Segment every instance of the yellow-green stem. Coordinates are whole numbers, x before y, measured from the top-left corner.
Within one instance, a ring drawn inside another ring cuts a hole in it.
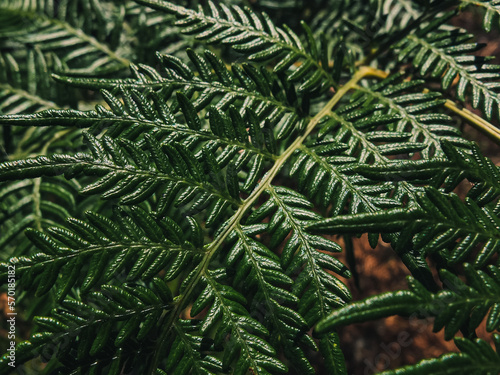
[[[354,88],[361,79],[368,76],[374,76],[380,78],[385,77],[386,73],[379,70],[368,67],[360,67],[352,79],[339,89],[329,102],[324,106],[322,110],[311,119],[303,134],[296,139],[276,160],[274,164],[262,179],[260,183],[238,209],[228,222],[223,232],[209,245],[205,254],[198,267],[196,275],[192,278],[189,284],[176,302],[176,306],[167,321],[163,323],[163,329],[158,340],[157,350],[147,374],[153,375],[155,371],[169,332],[175,320],[177,319],[191,297],[192,292],[207,269],[212,257],[218,249],[258,198],[270,184],[281,168],[297,148],[299,148],[303,142],[323,117],[329,113],[332,109],[347,92]]]
[[[472,126],[482,132],[489,136],[489,138],[496,142],[496,143],[500,144],[500,130],[490,123],[467,109],[463,108],[459,108],[454,102],[450,100],[446,100],[445,107],[449,109],[463,118]]]

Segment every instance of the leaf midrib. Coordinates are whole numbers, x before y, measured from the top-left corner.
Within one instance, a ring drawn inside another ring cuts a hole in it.
[[[324,116],[328,114],[331,110],[346,93],[356,86],[359,81],[365,77],[371,75],[375,75],[379,72],[369,67],[361,67],[345,85],[339,89],[332,99],[310,121],[303,134],[296,139],[276,160],[272,168],[265,174],[260,183],[243,203],[229,220],[224,224],[224,228],[219,235],[211,244],[207,246],[207,252],[197,268],[193,271],[194,275],[184,289],[184,294],[180,295],[175,308],[167,322],[164,323],[163,328],[158,340],[158,346],[155,351],[155,355],[148,370],[147,374],[154,375],[165,341],[173,323],[180,313],[184,308],[203,275],[207,272],[210,261],[213,256],[222,245],[228,235],[233,231],[245,214],[253,205],[253,204],[268,187],[281,168],[293,153],[303,142]]]

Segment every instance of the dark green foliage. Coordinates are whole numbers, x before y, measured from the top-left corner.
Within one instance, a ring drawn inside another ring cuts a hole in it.
[[[440,145],[447,158],[435,158],[431,160],[400,160],[389,163],[377,163],[373,165],[360,165],[356,167],[356,171],[365,177],[386,182],[406,179],[416,183],[426,182],[436,187],[443,186],[446,192],[452,191],[465,179],[474,184],[468,192],[468,196],[481,206],[495,201],[500,194],[500,170],[488,159],[481,155],[478,146],[474,145],[470,153],[456,148],[444,141]]]
[[[500,114],[498,110],[500,99],[498,92],[499,83],[494,81],[500,79],[499,66],[486,63],[489,59],[469,54],[480,50],[483,46],[477,43],[469,43],[473,36],[460,29],[455,29],[444,31],[436,30],[440,24],[451,16],[451,14],[435,20],[425,27],[408,36],[395,46],[399,51],[398,56],[399,60],[405,60],[410,58],[419,74],[423,76],[429,76],[433,78],[440,78],[441,86],[444,90],[448,90],[455,79],[459,79],[455,89],[458,100],[464,102],[467,98],[474,108],[481,108],[487,119],[494,117],[499,118]]]
[[[322,237],[307,233],[303,228],[310,222],[318,221],[320,217],[310,209],[312,205],[301,195],[291,190],[280,187],[269,186],[267,192],[270,196],[269,200],[252,213],[246,223],[253,224],[260,221],[267,216],[271,216],[267,228],[271,235],[270,247],[274,248],[285,241],[281,256],[281,262],[286,272],[291,275],[299,271],[300,275],[292,288],[292,292],[302,299],[299,305],[299,311],[307,322],[312,325],[332,309],[344,303],[350,299],[350,292],[330,273],[325,270],[349,276],[349,271],[339,261],[325,253],[316,251],[321,250],[332,253],[342,250],[337,244]],[[311,309],[311,302],[321,300],[316,309]],[[291,231],[291,236],[287,241],[286,238]]]
[[[411,246],[417,248],[422,257],[432,253],[437,253],[451,265],[462,262],[473,254],[475,267],[482,267],[500,251],[500,218],[494,210],[488,207],[480,207],[471,199],[467,197],[464,203],[454,194],[447,196],[433,189],[427,189],[424,194],[419,194],[416,202],[419,206],[412,206],[406,209],[397,208],[370,214],[347,215],[319,221],[308,227],[314,231],[324,233],[332,233],[358,232],[361,224],[365,231],[379,233],[402,232],[394,245],[396,251],[403,252]]]
[[[182,7],[167,3],[150,0],[137,0],[142,4],[148,5],[156,9],[175,15],[178,20],[176,24],[182,33],[192,35],[208,44],[219,43],[229,45],[236,51],[246,56],[249,61],[268,61],[279,56],[281,61],[273,68],[274,72],[287,72],[289,82],[299,82],[298,91],[304,93],[309,92],[322,91],[335,84],[340,71],[342,59],[337,61],[337,57],[343,57],[342,52],[336,56],[334,68],[330,69],[328,64],[321,64],[329,61],[328,46],[324,45],[318,45],[310,28],[305,23],[301,24],[307,43],[307,48],[297,34],[288,27],[280,28],[275,26],[271,19],[265,13],[257,14],[249,9],[244,9],[237,6],[230,8],[222,4],[219,9],[214,3],[209,2],[210,8],[209,12],[188,10]],[[300,63],[297,68],[291,72],[289,68],[299,61]]]
[[[135,79],[104,80],[55,76],[56,79],[73,86],[95,89],[111,89],[118,85],[123,89],[130,89],[140,91],[154,98],[154,91],[163,98],[167,99],[177,90],[184,90],[185,94],[195,98],[192,105],[198,112],[213,104],[218,110],[226,110],[232,105],[244,100],[243,114],[251,109],[261,118],[265,118],[272,127],[279,126],[278,139],[286,138],[293,130],[303,129],[308,118],[309,102],[306,98],[299,98],[294,87],[280,76],[263,69],[258,69],[251,65],[232,65],[229,70],[220,59],[208,50],[202,56],[188,49],[188,55],[195,68],[193,69],[175,57],[166,55],[158,55],[162,68],[161,72],[145,65],[132,66]],[[111,104],[108,98],[108,104],[113,108]]]
[[[47,0],[8,0],[0,3],[0,277],[7,285],[10,267],[16,266],[16,312],[30,323],[31,333],[17,343],[16,363],[21,371],[49,374],[325,374],[345,375],[351,366],[345,361],[336,327],[397,314],[417,319],[433,317],[435,331],[444,330],[446,340],[454,339],[459,351],[384,374],[497,374],[500,319],[500,169],[460,130],[461,118],[500,140],[492,121],[499,119],[499,67],[477,53],[484,47],[474,41],[474,35],[450,25],[450,19],[464,10],[479,11],[486,32],[498,26],[499,1],[346,0],[279,1]],[[409,290],[390,292],[351,302],[351,292],[342,280],[356,274],[351,237],[365,234],[374,249],[382,236],[409,269]],[[483,320],[497,351],[475,333]],[[483,111],[484,120],[454,105],[454,99]],[[344,238],[349,268],[336,258],[342,247],[336,236]],[[0,359],[0,374],[10,373],[9,356]],[[441,281],[432,276],[435,267]]]
[[[293,285],[293,279],[283,273],[278,257],[273,252],[263,245],[250,237],[244,232],[253,231],[254,226],[236,228],[234,235],[236,241],[227,255],[225,264],[228,270],[235,273],[233,285],[246,294],[255,292],[258,296],[249,310],[256,313],[260,319],[265,318],[273,332],[270,342],[276,345],[279,341],[292,362],[305,373],[315,373],[302,349],[305,345],[315,349],[316,345],[306,333],[309,326],[301,315],[288,306],[296,306],[299,300],[296,296],[285,289]],[[215,318],[211,313],[209,316]]]
[[[22,49],[23,44],[34,46],[43,53],[54,52],[59,56],[64,67],[71,69],[75,73],[105,73],[125,68],[129,63],[127,59],[121,57],[112,51],[118,47],[122,19],[105,4],[95,1],[75,1],[64,4],[56,5],[52,0],[40,1],[33,1],[29,0],[21,1],[8,0],[1,5],[0,32],[0,39],[8,38],[5,42],[12,44],[15,49]],[[112,42],[109,46],[101,42],[105,40]],[[110,20],[114,21],[116,25],[110,24]]]
[[[201,332],[206,332],[218,325],[217,332],[214,339],[216,344],[221,345],[224,340],[229,347],[224,354],[222,362],[224,368],[228,368],[235,359],[234,374],[245,374],[249,367],[258,372],[272,371],[281,373],[286,371],[286,367],[274,357],[276,353],[275,349],[262,338],[269,334],[268,330],[259,322],[250,316],[242,304],[246,302],[245,297],[229,286],[220,284],[217,279],[224,276],[225,271],[221,269],[208,273],[201,281],[201,285],[205,287],[193,304],[192,314],[196,314],[211,305],[201,324]]]
[[[163,280],[155,279],[147,286],[130,284],[119,287],[108,285],[102,285],[99,292],[94,292],[82,301],[71,299],[65,299],[58,308],[53,310],[50,317],[39,317],[35,319],[38,329],[30,341],[18,344],[19,356],[25,360],[31,356],[41,355],[46,360],[50,359],[51,352],[43,349],[50,345],[60,362],[59,367],[67,371],[76,370],[86,373],[93,371],[98,371],[110,374],[118,374],[129,356],[137,356],[134,362],[139,360],[139,355],[149,356],[146,350],[148,345],[151,345],[152,335],[163,311],[171,308],[173,298]],[[77,336],[82,339],[77,342],[69,342],[68,338]],[[99,370],[89,370],[94,366]]]
[[[86,212],[88,223],[72,218],[68,219],[67,225],[68,229],[52,227],[47,230],[48,235],[32,230],[26,232],[28,237],[41,252],[30,258],[23,257],[11,258],[11,263],[16,265],[17,272],[22,275],[25,288],[34,290],[37,296],[45,295],[53,286],[58,300],[62,300],[69,293],[76,282],[82,283],[80,291],[84,293],[101,284],[119,276],[126,270],[128,280],[149,279],[169,263],[170,275],[165,275],[166,280],[174,279],[182,270],[184,266],[202,253],[202,242],[198,237],[199,225],[193,221],[184,224],[189,230],[185,236],[181,227],[170,218],[156,220],[139,207],[129,210],[116,208],[112,220],[92,212]],[[66,277],[57,278],[58,272]]]
[[[466,322],[470,331],[474,331],[487,314],[486,329],[490,332],[498,330],[500,323],[500,300],[499,293],[500,283],[498,267],[490,266],[487,272],[476,270],[470,264],[464,263],[465,272],[469,286],[445,269],[441,270],[440,276],[444,289],[435,294],[430,293],[420,283],[410,276],[408,277],[409,291],[390,292],[369,298],[363,301],[356,302],[337,310],[316,326],[318,332],[327,332],[338,326],[397,314],[421,318],[434,317],[434,332],[440,331],[444,326],[446,339],[451,340]]]

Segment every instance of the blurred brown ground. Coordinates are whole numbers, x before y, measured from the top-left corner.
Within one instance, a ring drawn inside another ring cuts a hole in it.
[[[456,349],[454,343],[445,341],[442,332],[432,334],[432,321],[414,320],[396,316],[360,324],[355,324],[342,328],[339,332],[341,340],[341,347],[345,355],[349,374],[364,375],[415,363],[424,358],[431,358]],[[354,250],[359,278],[360,288],[357,289],[352,278],[345,281],[353,294],[353,302],[367,297],[389,291],[407,289],[406,276],[410,274],[397,255],[390,247],[382,242],[374,249],[369,246],[366,234],[359,239],[354,239]]]

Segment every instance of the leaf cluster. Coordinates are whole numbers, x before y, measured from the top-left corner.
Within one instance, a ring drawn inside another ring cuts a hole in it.
[[[485,130],[493,140],[498,140],[500,68],[483,55],[474,35],[452,25],[453,17],[470,11],[481,12],[482,25],[487,33],[498,27],[499,1],[416,1],[370,0],[261,1],[65,0],[10,0],[0,3],[0,279],[7,284],[12,266],[16,271],[16,312],[32,326],[32,334],[17,344],[16,364],[23,370],[52,374],[231,374],[318,373],[345,374],[352,365],[344,360],[338,327],[397,314],[416,319],[433,319],[434,332],[444,329],[445,340],[454,339],[459,351],[383,374],[498,374],[500,313],[500,170],[461,130],[464,122]],[[358,278],[350,238],[366,234],[375,252],[380,240],[389,244],[410,272],[407,290],[389,292],[353,302],[348,277]],[[0,359],[0,373],[10,373],[9,356]],[[476,330],[484,320],[489,337],[476,338]],[[337,254],[346,251],[347,266]],[[479,116],[460,106],[475,108]]]

